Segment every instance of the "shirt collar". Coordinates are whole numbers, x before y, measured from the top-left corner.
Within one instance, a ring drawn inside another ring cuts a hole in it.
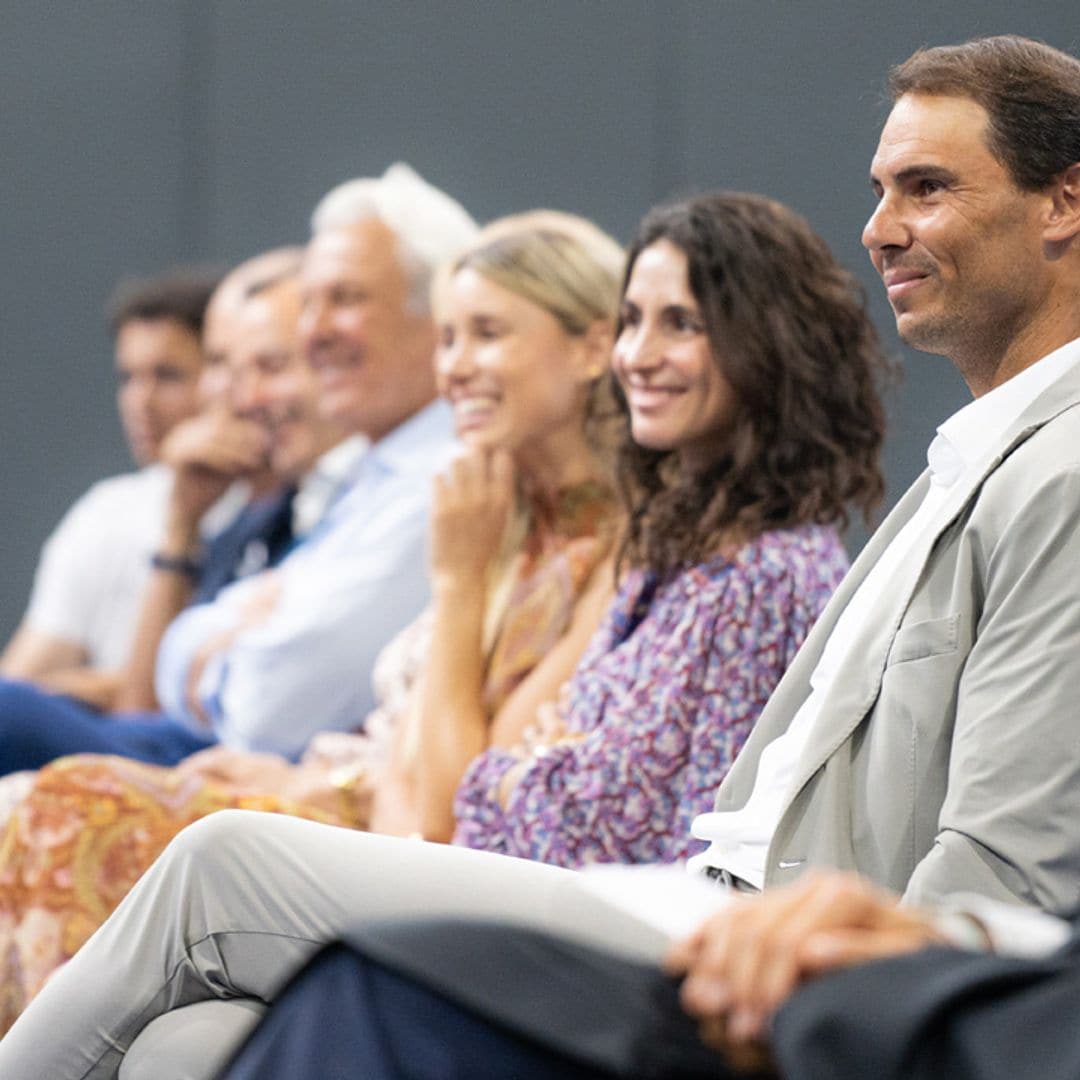
[[[355,476],[356,471],[370,444],[364,436],[355,435],[341,441],[322,455],[300,481],[292,503],[292,527],[294,536],[305,536],[321,521],[330,507],[344,491]]]
[[[387,472],[405,472],[421,468],[429,470],[433,444],[445,443],[448,447],[453,437],[452,410],[443,400],[436,400],[405,420],[377,442],[373,443],[365,456],[365,462],[374,465]]]
[[[308,477],[318,477],[327,482],[340,483],[350,479],[360,461],[371,445],[365,436],[357,434],[344,439],[322,455],[316,462]]]
[[[934,484],[949,488],[968,469],[982,461],[1004,431],[1015,422],[1040,394],[1080,362],[1080,339],[1074,339],[962,408],[940,425],[927,453],[928,462]]]

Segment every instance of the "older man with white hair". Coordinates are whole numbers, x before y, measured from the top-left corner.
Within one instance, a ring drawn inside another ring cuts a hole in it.
[[[425,543],[432,477],[454,450],[450,409],[436,400],[432,364],[435,330],[428,308],[428,288],[435,269],[470,240],[476,225],[459,204],[399,163],[380,178],[349,181],[329,193],[314,211],[312,236],[301,267],[300,346],[318,375],[321,413],[363,440],[347,440],[320,462],[320,470],[331,479],[330,508],[310,535],[274,568],[224,589],[211,603],[192,606],[172,622],[161,643],[156,678],[162,729],[185,730],[201,745],[212,742],[295,757],[318,730],[355,728],[373,706],[371,671],[381,646],[419,612],[428,598]],[[0,699],[0,744],[18,745],[19,755],[0,753],[0,771],[40,766],[58,753],[100,750],[121,753],[114,719],[107,747],[95,745],[91,726],[38,739]],[[140,736],[130,756],[168,763]]]
[[[323,414],[371,441],[367,452],[356,462],[340,499],[314,537],[273,573],[239,586],[210,609],[195,608],[175,623],[163,643],[158,672],[158,695],[169,714],[209,727],[232,746],[297,755],[317,729],[354,727],[373,705],[370,675],[376,656],[389,637],[420,611],[428,596],[424,550],[432,474],[444,463],[453,446],[449,410],[435,398],[432,358],[436,332],[428,308],[429,283],[436,267],[469,240],[476,226],[460,205],[422,180],[410,167],[397,163],[382,178],[353,180],[331,191],[316,208],[302,268],[301,346],[319,378]]]

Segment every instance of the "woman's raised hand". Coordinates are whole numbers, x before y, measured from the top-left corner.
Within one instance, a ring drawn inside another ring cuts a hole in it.
[[[451,463],[447,471],[435,479],[432,514],[431,566],[434,587],[473,587],[481,583],[501,544],[514,498],[514,469],[509,453],[503,450],[469,449]]]

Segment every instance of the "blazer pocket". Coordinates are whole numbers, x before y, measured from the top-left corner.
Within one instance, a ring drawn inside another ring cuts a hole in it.
[[[960,612],[949,616],[923,621],[900,627],[895,636],[887,656],[886,667],[956,651],[959,645]]]

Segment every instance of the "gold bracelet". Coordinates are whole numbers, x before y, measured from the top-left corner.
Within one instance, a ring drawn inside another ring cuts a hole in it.
[[[366,765],[359,763],[335,766],[328,775],[328,781],[337,793],[338,813],[342,820],[359,825],[362,807],[359,795],[359,783],[367,772]]]

